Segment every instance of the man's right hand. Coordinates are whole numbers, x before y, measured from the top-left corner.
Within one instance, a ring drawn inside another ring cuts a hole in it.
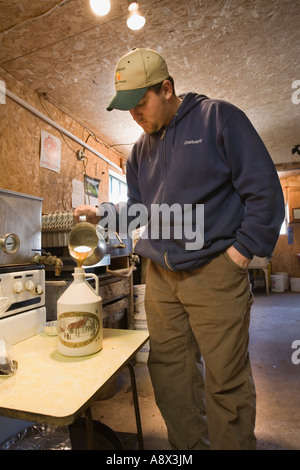
[[[100,220],[100,218],[97,214],[97,208],[89,205],[79,205],[74,211],[73,215],[77,223],[78,221],[79,223],[79,217],[83,215],[87,216],[86,217],[86,221],[93,224],[97,224]]]

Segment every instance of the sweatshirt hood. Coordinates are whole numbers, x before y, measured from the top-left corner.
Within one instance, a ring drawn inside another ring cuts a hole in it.
[[[157,140],[163,140],[165,135],[166,129],[174,128],[172,143],[172,147],[173,149],[176,133],[176,127],[179,122],[194,108],[199,105],[203,101],[209,99],[206,95],[199,95],[190,91],[189,93],[179,95],[182,101],[178,109],[171,120],[168,125],[164,126],[156,132],[152,134],[147,134],[143,132],[139,140],[143,140],[146,137],[148,143],[148,147],[149,161],[151,161],[151,143],[152,139]]]
[[[181,104],[178,109],[174,116],[176,121],[177,122],[181,120],[183,118],[196,106],[203,101],[210,98],[204,95],[200,95],[195,93],[190,92],[188,93],[179,95],[179,96],[182,100]]]

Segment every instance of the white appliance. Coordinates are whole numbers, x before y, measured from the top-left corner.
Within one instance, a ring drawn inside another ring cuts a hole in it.
[[[46,320],[45,293],[45,270],[42,264],[33,264],[32,260],[36,252],[41,250],[41,217],[42,199],[6,190],[0,189],[0,237],[1,241],[0,252],[0,334],[12,348],[15,344],[41,332],[43,328],[43,324]],[[4,442],[10,437],[33,424],[27,421],[12,419],[0,416],[0,443]]]
[[[0,336],[3,336],[9,344],[13,345],[30,337],[42,331],[42,326],[46,319],[45,296],[45,274],[44,265],[36,266],[32,266],[12,267],[0,266],[0,284],[2,291],[6,298],[10,299],[12,303],[8,309],[4,312],[0,310]]]

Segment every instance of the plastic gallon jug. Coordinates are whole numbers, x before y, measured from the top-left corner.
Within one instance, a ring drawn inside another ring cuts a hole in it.
[[[97,352],[102,349],[103,345],[102,305],[102,300],[99,294],[99,278],[94,274],[90,273],[86,274],[83,268],[75,268],[73,275],[74,280],[57,301],[57,347],[59,352],[66,356],[86,356]],[[86,276],[95,278],[96,286],[95,291],[90,284],[85,280]]]

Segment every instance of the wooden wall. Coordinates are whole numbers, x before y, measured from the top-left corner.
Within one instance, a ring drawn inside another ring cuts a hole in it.
[[[6,97],[6,103],[0,105],[0,120],[1,124],[0,153],[1,160],[0,181],[1,188],[15,191],[43,198],[43,213],[66,210],[71,210],[72,178],[83,181],[83,163],[76,158],[76,151],[83,148],[66,135],[62,136],[59,131],[8,97]],[[1,69],[0,79],[5,81],[6,87],[11,92],[70,132],[82,141],[86,141],[89,134],[83,126],[56,107],[43,100],[34,92],[7,74]],[[40,166],[40,155],[41,129],[53,135],[61,140],[61,167],[60,174]],[[87,158],[86,173],[90,176],[100,179],[99,196],[100,201],[108,201],[108,191],[109,169],[117,170],[91,152],[86,149],[85,154]],[[89,137],[88,144],[111,161],[120,166],[120,174],[122,174],[122,156],[104,145],[99,144],[94,138]]]

